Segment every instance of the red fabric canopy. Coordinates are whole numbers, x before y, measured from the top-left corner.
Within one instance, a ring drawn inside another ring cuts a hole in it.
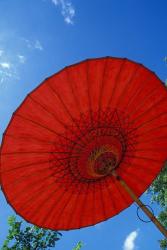
[[[90,59],[68,67],[47,79],[28,95],[24,101],[14,114],[4,134],[1,150],[1,184],[7,200],[19,215],[28,221],[41,227],[59,230],[74,229],[96,224],[117,214],[127,207],[133,202],[121,185],[115,179],[112,175],[113,168],[123,178],[138,197],[145,191],[160,171],[167,157],[167,91],[157,76],[142,65],[125,59],[107,57],[98,59]]]

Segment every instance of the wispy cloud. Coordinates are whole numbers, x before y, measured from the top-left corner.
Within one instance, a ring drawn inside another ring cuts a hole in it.
[[[11,67],[10,63],[8,62],[1,62],[0,65],[1,68],[6,69],[10,69]]]
[[[34,48],[42,51],[43,49],[43,48],[40,41],[38,40],[36,40],[34,44]]]
[[[11,52],[10,49],[8,49],[2,48],[4,49],[0,49],[0,84],[8,83],[11,79],[19,79],[18,68],[19,70],[19,65],[23,63],[23,60],[25,63],[25,59],[24,56],[19,54],[17,56],[16,54]]]
[[[20,63],[23,64],[26,62],[26,57],[23,55],[18,54],[17,56]]]
[[[34,49],[38,50],[43,51],[44,49],[40,41],[38,40],[31,40],[23,38],[22,39],[26,44],[26,46],[30,49]]]
[[[34,59],[38,51],[40,52],[44,50],[40,40],[36,38],[37,39],[26,38],[19,35],[14,32],[10,31],[11,32],[7,31],[3,32],[0,32],[0,87],[4,86],[4,87],[8,86],[8,84],[12,83],[20,79],[22,70],[26,62],[27,63],[28,63],[30,54],[34,56]],[[11,41],[15,41],[13,42],[11,44]]]
[[[11,79],[19,79],[19,76],[16,69],[11,63],[7,62],[1,62],[0,65],[0,84],[2,84],[6,83]]]
[[[73,19],[75,15],[75,9],[71,2],[70,1],[62,0],[51,0],[53,4],[57,7],[59,6],[61,9],[61,14],[63,15],[64,19],[64,21],[68,24],[73,24]]]
[[[126,238],[123,245],[123,250],[134,250],[136,249],[135,245],[135,241],[138,235],[138,230],[134,230],[136,231],[132,231]]]

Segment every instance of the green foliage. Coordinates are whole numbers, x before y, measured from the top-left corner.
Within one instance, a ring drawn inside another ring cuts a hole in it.
[[[73,247],[73,250],[80,250],[82,248],[83,244],[80,240],[74,249]]]
[[[165,207],[163,211],[161,211],[158,217],[158,218],[162,223],[164,226],[165,227],[167,228],[167,207]]]
[[[149,191],[152,195],[152,201],[154,201],[158,203],[161,207],[167,207],[167,163],[166,166],[164,168],[155,180],[151,186],[149,190]]]
[[[164,168],[148,190],[150,194],[151,192],[152,198],[152,202],[156,202],[161,206],[162,210],[158,216],[159,221],[163,224],[166,229],[167,229],[167,162]],[[160,242],[160,246],[162,250],[167,250],[167,239],[163,239],[158,242]]]
[[[164,240],[160,240],[160,246],[162,250],[166,250],[167,248],[167,242],[165,238]]]
[[[22,221],[17,221],[15,216],[10,216],[8,220],[9,228],[8,234],[6,240],[5,240],[1,249],[2,250],[42,250],[49,249],[55,246],[56,241],[60,240],[61,233],[36,227],[37,226],[25,226]]]

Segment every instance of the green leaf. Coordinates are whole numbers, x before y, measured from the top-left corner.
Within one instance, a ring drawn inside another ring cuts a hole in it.
[[[79,241],[76,246],[76,247],[73,248],[73,250],[80,250],[82,248],[83,244],[81,241]]]
[[[34,250],[34,249],[38,250],[42,250],[49,249],[55,246],[56,241],[60,239],[60,237],[61,233],[54,231],[44,229],[34,226],[30,226],[30,225],[17,220],[16,216],[10,216],[8,219],[9,228],[7,237],[6,238],[1,249],[4,250],[9,250],[7,249],[14,250]]]
[[[163,169],[156,179],[154,181],[151,186],[148,190],[148,194],[149,192],[152,196],[152,202],[156,202],[160,205],[162,210],[158,216],[158,219],[166,229],[167,227],[167,163],[166,163]],[[159,242],[162,250],[167,250],[167,240],[165,239],[161,239]]]

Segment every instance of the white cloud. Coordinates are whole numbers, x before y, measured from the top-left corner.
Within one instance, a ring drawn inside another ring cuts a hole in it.
[[[5,83],[6,84],[12,79],[19,79],[19,77],[17,71],[17,65],[16,56],[11,54],[10,49],[0,49],[0,85]]]
[[[20,79],[21,73],[23,68],[25,64],[28,60],[29,58],[30,52],[35,56],[35,52],[42,51],[43,47],[41,43],[38,39],[29,39],[19,36],[13,32],[6,31],[4,32],[0,32],[0,87],[4,86],[4,87],[8,86],[8,84],[15,82],[15,81]],[[17,43],[15,44],[10,42],[13,41]]]
[[[2,62],[0,63],[0,67],[2,67],[4,69],[10,69],[11,66],[10,63],[6,62]]]
[[[123,245],[123,250],[135,250],[136,246],[135,248],[135,241],[138,235],[138,230],[134,231],[132,231],[126,238]]]
[[[18,58],[20,63],[24,64],[26,61],[26,57],[22,55],[17,55]]]
[[[23,38],[22,39],[26,44],[29,49],[34,49],[42,51],[44,49],[40,41],[38,40],[34,40],[34,41]]]
[[[57,7],[58,6],[60,6],[61,10],[61,11],[62,16],[63,14],[64,20],[67,24],[73,24],[73,19],[75,15],[75,9],[71,2],[70,1],[62,0],[51,0],[53,4]]]
[[[0,84],[5,84],[3,83],[7,84],[11,79],[17,79],[18,81],[19,77],[19,76],[14,68],[10,69],[11,68],[6,68],[0,67]],[[1,62],[0,65],[1,67]]]
[[[43,48],[39,40],[36,40],[34,44],[34,48],[42,51],[43,49]]]

